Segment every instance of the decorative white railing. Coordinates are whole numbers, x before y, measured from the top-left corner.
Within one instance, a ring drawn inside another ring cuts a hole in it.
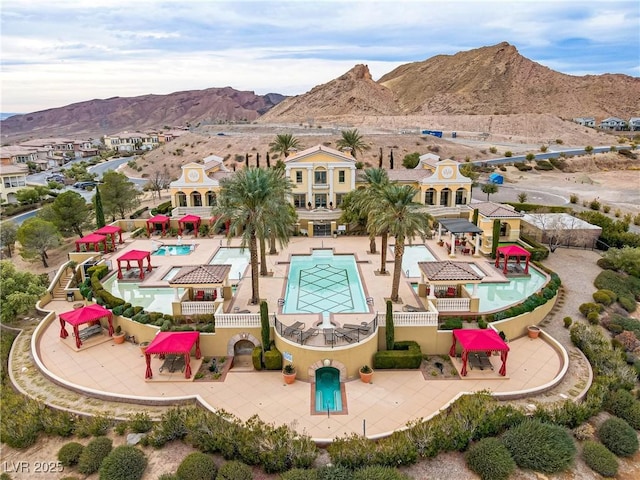
[[[470,298],[436,298],[436,307],[439,312],[462,311],[470,311]]]
[[[261,328],[260,314],[258,313],[216,313],[215,318],[215,328]],[[269,318],[270,326],[274,326],[275,315],[270,313]]]
[[[211,217],[212,207],[177,207],[172,210],[172,218],[179,218],[185,215],[191,214],[199,216],[206,221]]]
[[[209,314],[214,314],[216,307],[216,302],[210,301],[187,301],[181,303],[182,315]]]
[[[393,312],[393,317],[394,327],[413,326],[438,326],[438,311],[422,311],[420,312]],[[385,317],[385,313],[378,312],[377,316],[378,326],[386,326]]]

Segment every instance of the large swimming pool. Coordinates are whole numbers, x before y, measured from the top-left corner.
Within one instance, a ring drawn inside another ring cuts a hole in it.
[[[530,277],[522,277],[512,278],[507,282],[490,282],[478,284],[477,294],[480,299],[479,312],[487,312],[502,309],[508,306],[522,301],[540,289],[544,284],[546,280],[546,276],[531,266],[529,268]],[[470,294],[473,290],[473,284],[466,284],[465,286]]]
[[[211,264],[220,265],[227,264],[232,266],[228,276],[230,282],[238,281],[242,278],[250,262],[250,253],[248,248],[243,249],[235,247],[220,247],[209,263]]]
[[[135,306],[142,306],[146,311],[153,312],[158,312],[168,314],[172,314],[172,303],[175,297],[175,288],[141,288],[139,283],[135,282],[119,282],[116,275],[113,275],[103,282],[103,287],[113,295],[126,301]],[[178,295],[183,295],[184,289],[179,288]]]
[[[320,249],[313,251],[312,255],[292,255],[288,275],[286,291],[283,308],[283,313],[287,314],[300,313],[364,313],[369,311],[366,301],[364,291],[354,255],[334,255],[332,250]]]
[[[437,259],[425,245],[405,245],[402,264],[402,269],[406,277],[420,277],[421,273],[417,262],[432,261],[436,261]],[[395,254],[395,246],[391,246],[391,251]]]

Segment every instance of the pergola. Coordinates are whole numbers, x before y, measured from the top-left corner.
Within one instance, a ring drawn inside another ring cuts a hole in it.
[[[470,233],[475,235],[475,243],[474,247],[476,254],[479,250],[479,240],[483,230],[473,223],[467,220],[460,218],[442,218],[438,220],[438,235],[437,239],[441,241],[442,231],[442,226],[451,234],[450,255],[455,257],[456,235]]]
[[[179,234],[182,234],[183,229],[185,229],[187,224],[192,224],[194,232],[194,236],[197,237],[199,227],[201,222],[201,218],[196,215],[189,214],[184,216],[178,220],[179,230]]]
[[[147,223],[147,233],[151,236],[151,231],[155,229],[156,224],[161,224],[162,232],[162,236],[164,236],[166,232],[170,225],[170,218],[164,215],[157,215],[147,220],[146,225]]]
[[[106,236],[97,233],[93,233],[85,236],[75,241],[76,251],[79,252],[81,244],[88,245],[93,245],[93,250],[97,252],[99,251],[98,244],[102,243],[105,252],[107,252]]]
[[[93,232],[95,234],[103,235],[107,236],[111,236],[111,241],[114,248],[116,244],[115,237],[117,233],[119,235],[119,239],[118,243],[123,244],[122,233],[123,231],[121,227],[111,225],[107,225]]]
[[[121,262],[126,262],[127,264],[126,270],[130,270],[131,266],[130,262],[135,261],[138,263],[138,267],[140,272],[139,275],[140,279],[144,279],[144,272],[143,265],[145,258],[148,264],[146,270],[148,271],[152,271],[151,259],[151,255],[149,251],[135,250],[131,250],[117,258],[118,268],[118,279],[122,279],[123,277],[121,266]]]
[[[525,266],[524,273],[528,275],[529,262],[531,254],[525,249],[517,245],[509,245],[505,246],[499,247],[496,250],[496,255],[495,268],[500,266],[501,257],[504,259],[503,273],[506,274],[508,270],[508,264],[509,258],[515,257],[517,265],[520,265],[521,257],[525,257]]]
[[[455,357],[456,353],[456,343],[459,342],[462,347],[462,366],[461,375],[466,377],[469,352],[487,352],[487,355],[494,351],[499,351],[502,364],[499,370],[499,375],[506,376],[506,364],[509,347],[499,335],[492,329],[453,329],[453,342],[449,352],[450,357]]]
[[[191,378],[190,353],[195,343],[195,356],[198,360],[201,356],[199,341],[200,332],[194,331],[192,332],[159,332],[154,339],[145,350],[146,368],[145,379],[151,379],[153,375],[151,367],[151,354],[159,354],[163,359],[165,355],[184,355],[185,359],[185,378]]]
[[[108,332],[111,337],[113,334],[112,315],[111,311],[97,304],[93,304],[88,306],[62,313],[59,316],[61,327],[60,338],[66,339],[68,335],[65,327],[65,323],[72,325],[76,341],[76,347],[80,348],[82,344],[79,333],[79,325],[87,323],[94,322],[106,317],[108,321]]]
[[[418,266],[421,272],[422,277],[427,285],[429,298],[436,298],[436,289],[439,288],[446,291],[453,287],[455,288],[455,292],[452,296],[445,291],[445,296],[458,297],[458,286],[469,283],[473,283],[472,297],[477,297],[477,285],[481,283],[482,277],[471,266],[468,262],[464,262],[447,260],[440,262],[418,262]]]

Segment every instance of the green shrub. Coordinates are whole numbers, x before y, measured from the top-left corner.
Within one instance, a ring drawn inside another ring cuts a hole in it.
[[[104,415],[97,415],[95,416],[84,417],[77,421],[75,426],[74,433],[81,438],[91,436],[105,436],[113,424],[113,421]]]
[[[60,461],[63,466],[68,467],[76,465],[84,448],[82,444],[75,442],[69,442],[62,446],[58,452],[57,457],[58,461]]]
[[[599,211],[601,206],[601,203],[597,200],[593,199],[595,200],[590,201],[589,206],[590,209],[595,211]]]
[[[151,431],[147,436],[148,444],[155,448],[159,448],[163,446],[168,442],[175,440],[181,440],[187,435],[188,431],[185,422],[189,409],[171,408],[162,415],[161,421],[154,425]]]
[[[466,453],[465,458],[468,467],[473,471],[479,475],[482,480],[506,480],[515,471],[516,465],[505,445],[497,438],[485,438],[470,447]]]
[[[49,435],[55,435],[63,437],[69,437],[74,433],[75,427],[75,419],[69,412],[57,410],[50,408],[45,408],[41,410],[40,417],[40,422],[45,433]]]
[[[168,473],[164,473],[158,477],[158,480],[180,480],[177,476],[176,474]]]
[[[354,472],[353,476],[353,480],[411,480],[411,478],[392,467],[378,466],[374,465],[372,466],[365,467]]]
[[[135,413],[130,416],[128,421],[128,425],[131,431],[135,433],[146,433],[151,430],[153,426],[153,422],[150,417],[146,412],[138,412],[140,413]]]
[[[618,297],[618,301],[623,308],[628,312],[633,312],[637,309],[637,305],[636,301],[632,298],[624,296]]]
[[[593,311],[592,311],[587,314],[587,319],[589,323],[593,325],[597,325],[599,322],[599,315],[597,312]]]
[[[310,470],[304,469],[296,468],[283,473],[280,477],[281,480],[317,480],[317,475],[315,470]]]
[[[618,468],[618,461],[615,455],[602,444],[591,440],[585,442],[583,446],[582,457],[586,464],[597,473],[606,477],[613,477],[617,474]]]
[[[262,370],[262,347],[260,346],[256,346],[252,351],[252,363],[255,370],[258,371]]]
[[[617,417],[613,417],[604,421],[598,429],[598,436],[601,442],[611,451],[616,455],[625,457],[633,455],[639,448],[637,435],[634,429],[623,419]]]
[[[576,453],[576,447],[571,436],[565,428],[555,425],[540,422],[536,420],[527,419],[520,424],[506,431],[503,437],[503,441],[517,465],[521,468],[534,470],[545,473],[553,473],[565,470],[571,465]]]
[[[571,325],[573,321],[571,317],[567,316],[563,318],[563,323],[565,328],[569,328]]]
[[[637,430],[640,430],[640,401],[636,400],[633,395],[629,391],[622,389],[618,389],[607,397],[604,407],[608,412],[627,421],[631,427]]]
[[[445,319],[445,320],[439,327],[440,330],[446,330],[461,329],[463,326],[463,322],[462,318],[458,317],[450,317]]]
[[[524,163],[520,162],[516,162],[515,164],[514,162],[514,167],[518,169],[520,171],[529,171],[533,169],[533,167]]]
[[[351,470],[344,467],[335,465],[325,466],[319,467],[316,471],[317,476],[317,480],[352,480],[353,476],[353,472]]]
[[[573,204],[577,204],[579,200],[579,199],[578,195],[574,194],[571,194],[570,197],[570,203]]]
[[[394,350],[385,350],[374,353],[374,369],[378,368],[383,369],[416,369],[420,367],[422,360],[422,355],[420,347],[418,343],[414,341],[403,341],[394,343]]]
[[[176,474],[179,480],[213,480],[217,475],[217,468],[212,456],[199,452],[194,452],[185,457],[178,467]]]
[[[595,303],[587,302],[589,303],[584,303],[579,306],[579,310],[585,317],[589,315],[588,314],[592,312],[596,312],[597,314],[601,313],[603,308],[602,305]]]
[[[536,162],[535,169],[538,170],[546,171],[553,170],[553,166],[549,161],[545,160],[540,160]]]
[[[610,306],[613,302],[612,297],[604,290],[598,290],[592,294],[594,301],[605,306]]]
[[[264,352],[264,361],[266,370],[282,370],[283,365],[282,356],[281,352],[274,347],[269,350]]]
[[[111,452],[104,460],[99,470],[99,480],[140,480],[147,465],[147,460],[144,454],[140,449],[130,445],[123,445],[115,448]]]
[[[112,450],[112,440],[106,437],[99,437],[90,441],[83,450],[79,458],[77,467],[79,472],[83,474],[88,475],[98,471],[103,461]]]
[[[222,465],[218,471],[216,478],[216,480],[252,480],[253,476],[251,468],[245,464],[241,462],[237,461],[230,461]]]

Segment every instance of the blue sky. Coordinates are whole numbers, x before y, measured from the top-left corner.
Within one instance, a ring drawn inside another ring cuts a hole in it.
[[[363,1],[316,0],[312,1],[236,1],[188,0],[167,2],[158,0],[3,0],[0,9],[1,86],[0,111],[25,113],[96,98],[170,93],[176,91],[228,86],[261,94],[275,92],[289,95],[302,94],[314,86],[332,80],[359,63],[367,64],[375,80],[401,64],[507,41],[516,46],[522,55],[557,71],[573,75],[616,73],[640,76],[640,2],[604,0],[431,1],[427,0]]]

